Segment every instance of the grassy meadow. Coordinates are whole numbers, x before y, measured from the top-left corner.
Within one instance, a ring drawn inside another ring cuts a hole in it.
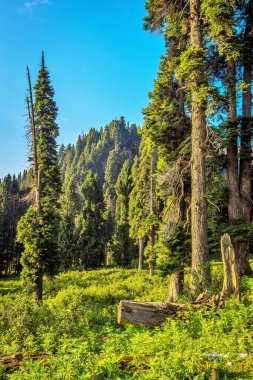
[[[120,326],[116,323],[117,306],[120,300],[125,299],[144,301],[165,301],[168,293],[168,278],[164,278],[159,272],[152,278],[144,271],[116,269],[104,269],[85,272],[72,271],[58,275],[53,283],[46,281],[44,291],[44,302],[41,308],[35,307],[32,299],[23,293],[19,279],[15,277],[1,278],[0,283],[0,349],[1,355],[17,353],[46,353],[40,360],[33,360],[27,356],[22,365],[8,374],[4,366],[0,366],[0,379],[24,380],[53,379],[71,380],[84,379],[97,380],[108,379],[113,380],[148,379],[152,380],[211,379],[253,379],[253,338],[253,279],[242,279],[243,295],[242,303],[238,304],[234,301],[229,301],[223,310],[204,310],[197,312],[188,312],[174,320],[169,320],[162,326],[151,329],[146,327]],[[215,286],[220,286],[221,274],[219,265],[213,265],[216,281]],[[210,354],[223,354],[215,358]]]

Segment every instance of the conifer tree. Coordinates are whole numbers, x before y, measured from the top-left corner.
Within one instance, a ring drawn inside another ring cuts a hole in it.
[[[156,239],[156,231],[158,226],[157,207],[157,201],[156,188],[154,178],[156,167],[155,151],[152,142],[148,139],[144,139],[141,141],[139,158],[135,160],[132,172],[133,184],[133,188],[130,194],[129,213],[130,235],[133,239],[138,239],[139,247],[139,269],[142,269],[143,265],[143,255],[144,241],[146,238],[147,242],[144,251],[148,259],[150,275],[153,277],[156,259],[154,246]]]
[[[79,236],[79,247],[81,260],[82,264],[86,270],[91,267],[100,267],[104,262],[104,219],[103,215],[105,208],[101,184],[99,182],[98,175],[91,171],[87,175],[81,190],[81,194],[83,201],[83,207],[80,215],[76,221],[76,232]]]
[[[60,225],[59,242],[59,248],[63,265],[65,271],[74,263],[76,264],[78,255],[77,248],[77,240],[75,234],[75,220],[76,216],[79,211],[80,204],[78,196],[75,190],[73,179],[68,185],[67,189],[62,195],[60,199],[61,207],[60,211],[61,217]]]
[[[206,187],[206,121],[205,108],[206,96],[204,91],[207,86],[205,82],[204,71],[204,59],[203,40],[200,13],[200,0],[190,0],[190,47],[189,51],[191,55],[192,63],[191,73],[188,78],[188,85],[191,96],[191,112],[192,118],[191,139],[192,143],[191,154],[191,227],[192,249],[192,286],[195,287],[199,285],[203,288],[205,285],[206,278],[210,276],[209,270],[203,267],[208,260],[209,256],[207,237],[207,210]],[[208,271],[205,275],[204,271]]]
[[[58,161],[56,139],[58,135],[58,126],[56,122],[57,114],[58,109],[54,100],[54,90],[51,84],[49,73],[45,67],[44,54],[42,54],[41,66],[35,88],[34,114],[37,162],[37,178],[34,178],[35,186],[38,186],[39,200],[39,208],[35,201],[30,207],[25,215],[20,220],[18,228],[18,240],[24,244],[24,251],[22,257],[22,262],[23,268],[22,273],[23,281],[26,287],[34,291],[35,302],[40,305],[42,301],[43,281],[43,275],[46,274],[51,277],[56,274],[59,268],[58,242],[59,217],[59,204],[58,199],[61,191],[60,174],[58,166]]]
[[[20,216],[24,212],[24,208],[21,199],[21,194],[18,182],[15,176],[7,175],[0,183],[0,274],[2,270],[6,274],[10,273],[12,269],[16,271],[19,267],[19,258],[20,250],[15,240],[16,234],[17,223]]]
[[[203,268],[208,259],[207,232],[206,170],[205,161],[206,126],[205,117],[205,112],[208,87],[204,73],[204,53],[202,35],[202,26],[200,20],[200,2],[194,0],[189,2],[181,0],[177,2],[166,0],[148,0],[146,4],[148,15],[145,19],[145,28],[152,31],[163,30],[168,52],[169,63],[168,68],[170,73],[169,78],[171,85],[166,97],[166,88],[168,84],[164,75],[164,82],[160,81],[159,91],[164,88],[163,102],[151,104],[156,118],[150,117],[148,125],[155,133],[155,140],[151,134],[153,141],[158,140],[160,144],[164,146],[171,136],[168,132],[169,122],[172,126],[170,133],[175,133],[172,137],[172,142],[176,138],[180,139],[184,125],[185,99],[188,99],[188,109],[191,113],[192,120],[191,179],[191,213],[192,243],[192,272],[195,273],[194,278],[198,278],[198,282],[203,284],[206,280]],[[175,91],[178,96],[178,105],[176,108],[170,100],[170,96],[173,82]],[[159,132],[152,128],[152,124],[159,124]],[[176,116],[174,122],[171,116],[173,110]],[[154,94],[154,99],[158,98],[155,89]],[[148,109],[148,114],[152,115],[152,109]],[[166,59],[163,63],[166,67]]]
[[[122,151],[118,143],[117,143],[116,147],[110,151],[107,163],[105,174],[105,184],[104,182],[105,199],[106,205],[113,217],[115,216],[116,208],[116,194],[115,187],[117,180],[119,174],[125,161],[128,157],[128,154],[125,148]]]
[[[227,111],[226,119],[221,128],[223,135],[225,130],[224,145],[227,151],[226,156],[227,160],[226,165],[229,193],[228,206],[229,233],[231,233],[232,242],[236,253],[237,265],[239,274],[250,274],[251,270],[248,257],[249,253],[249,236],[252,232],[250,221],[251,217],[250,213],[252,203],[251,186],[252,177],[251,173],[252,117],[251,93],[252,73],[252,23],[253,1],[238,2],[234,1],[220,1],[214,6],[210,0],[204,0],[202,5],[203,13],[210,36],[219,56],[216,61],[220,63],[216,69],[216,77],[218,81],[222,80],[226,91],[223,101]],[[244,88],[242,96],[237,92],[240,87]],[[242,68],[243,78],[240,74]]]
[[[116,256],[118,259],[118,261],[123,267],[130,262],[133,252],[133,245],[132,240],[129,236],[129,222],[128,218],[129,214],[129,195],[132,187],[132,183],[130,178],[131,168],[129,160],[126,160],[118,177],[115,187],[116,195],[117,195],[116,204],[115,222],[116,222],[114,237],[114,247]]]

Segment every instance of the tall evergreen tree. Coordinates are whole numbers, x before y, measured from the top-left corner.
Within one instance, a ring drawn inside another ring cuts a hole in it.
[[[58,201],[61,190],[60,174],[58,166],[58,162],[56,138],[58,135],[58,126],[56,122],[57,114],[58,109],[54,100],[54,90],[51,84],[49,73],[45,66],[44,54],[42,54],[41,66],[35,88],[34,116],[37,162],[37,177],[34,178],[35,184],[38,188],[39,197],[39,204],[33,203],[24,217],[20,220],[19,225],[18,240],[24,244],[24,251],[22,257],[22,264],[23,266],[22,275],[25,286],[28,287],[34,291],[35,302],[39,305],[42,301],[43,281],[43,275],[46,274],[52,276],[57,273],[59,266],[58,244],[57,246],[59,223],[59,203]]]
[[[79,211],[80,205],[79,199],[75,189],[73,179],[68,185],[67,189],[62,195],[60,199],[61,208],[60,211],[61,219],[60,223],[59,244],[59,248],[63,265],[65,271],[74,263],[76,264],[78,255],[77,248],[77,240],[75,234],[75,220],[76,216]]]
[[[131,168],[129,160],[126,160],[118,177],[115,187],[117,197],[116,202],[116,206],[115,221],[116,223],[114,237],[114,245],[115,253],[117,260],[123,267],[130,262],[131,258],[133,258],[133,253],[134,249],[132,240],[129,236],[129,197],[132,187],[132,183],[130,178]]]
[[[170,134],[166,133],[168,129],[168,117],[173,109],[176,115],[175,122],[170,121],[176,133],[172,140],[177,136],[179,140],[184,126],[183,122],[185,110],[184,101],[188,98],[188,109],[191,113],[192,122],[191,139],[192,146],[191,151],[191,218],[192,240],[192,274],[193,272],[192,283],[194,287],[194,278],[198,278],[198,282],[204,283],[205,279],[203,268],[208,259],[207,230],[206,172],[205,158],[206,130],[206,101],[209,88],[204,71],[205,52],[203,48],[202,27],[200,16],[200,4],[198,0],[187,1],[181,0],[176,2],[169,0],[149,0],[145,3],[149,14],[145,19],[145,28],[152,31],[163,30],[169,54],[169,63],[168,67],[171,72],[169,79],[175,86],[175,91],[178,95],[179,107],[174,107],[170,100],[170,90],[163,98],[163,102],[158,104],[158,109],[153,102],[154,112],[160,115],[159,122],[155,119],[154,123],[159,125],[159,131],[155,132],[156,140],[160,133],[160,143],[164,144],[165,140],[170,138]],[[164,77],[164,89],[169,85]],[[152,117],[148,125],[152,125]]]
[[[139,157],[135,159],[132,170],[133,188],[130,194],[129,211],[130,237],[138,240],[139,248],[139,269],[143,269],[143,248],[148,259],[150,275],[154,275],[155,260],[156,262],[154,246],[156,239],[156,231],[158,226],[157,207],[157,201],[156,188],[154,179],[154,175],[156,170],[156,164],[154,147],[151,141],[143,138],[141,142]],[[144,250],[144,241],[148,241]]]
[[[104,236],[104,219],[103,215],[105,208],[101,184],[99,182],[98,175],[90,171],[85,179],[81,190],[81,194],[83,201],[83,207],[80,215],[76,221],[76,232],[79,236],[79,244],[80,256],[82,264],[86,270],[92,267],[98,267],[104,264],[104,255],[105,251]]]
[[[206,95],[204,90],[208,86],[205,82],[204,69],[204,55],[202,29],[200,13],[200,0],[190,0],[190,47],[189,51],[191,55],[192,63],[192,72],[188,78],[188,85],[191,96],[191,110],[192,120],[191,139],[192,143],[191,156],[191,227],[192,249],[192,286],[195,287],[199,284],[202,288],[205,284],[206,276],[210,276],[210,273],[205,274],[204,272],[209,270],[202,267],[207,263],[209,257],[207,237],[207,210],[206,187],[206,117],[205,113],[206,101]]]
[[[225,89],[224,103],[227,114],[221,116],[226,119],[221,127],[224,137],[224,144],[227,152],[226,156],[227,160],[226,165],[229,192],[228,207],[228,213],[229,229],[236,254],[237,265],[239,274],[247,274],[252,273],[249,263],[249,236],[252,232],[251,217],[252,200],[251,185],[252,178],[251,169],[252,159],[251,155],[252,137],[252,106],[251,102],[252,72],[252,51],[253,47],[252,30],[252,20],[253,4],[252,0],[239,2],[235,1],[219,1],[215,5],[209,0],[204,0],[202,6],[205,21],[209,34],[218,54],[215,61],[220,63],[216,69],[216,80],[222,81]],[[244,89],[241,97],[239,92],[240,87]]]

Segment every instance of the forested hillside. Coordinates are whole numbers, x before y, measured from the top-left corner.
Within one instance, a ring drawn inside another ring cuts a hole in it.
[[[63,261],[61,269],[67,269],[75,266],[79,267],[85,265],[82,251],[85,243],[77,248],[81,226],[80,215],[84,206],[83,191],[84,181],[89,173],[89,179],[92,173],[97,176],[97,182],[92,184],[97,187],[94,192],[94,198],[100,191],[102,204],[100,219],[101,227],[104,231],[104,240],[100,232],[94,231],[94,236],[97,240],[94,245],[103,243],[96,251],[100,251],[98,259],[94,258],[94,262],[88,267],[99,267],[105,264],[106,247],[113,243],[116,247],[116,217],[120,218],[120,204],[124,201],[124,194],[120,193],[125,189],[118,189],[120,182],[119,175],[123,176],[128,166],[125,181],[129,181],[131,169],[135,156],[137,155],[141,138],[136,125],[129,125],[122,116],[119,120],[113,120],[110,124],[99,130],[92,129],[87,133],[79,136],[75,145],[59,146],[58,160],[62,184],[62,190],[60,194],[61,214],[61,225],[59,239],[59,244]],[[1,270],[5,273],[20,272],[21,268],[19,263],[22,246],[16,242],[16,229],[18,221],[32,202],[32,170],[26,170],[16,177],[9,175],[2,179],[0,184],[1,194],[1,218],[0,222],[1,238]],[[132,243],[132,247],[125,259],[128,264],[137,255]],[[115,260],[110,249],[112,262],[121,264],[122,258],[119,251]],[[128,240],[129,234],[127,227],[125,234]],[[118,199],[121,194],[123,196],[122,200]],[[95,198],[89,202],[97,202]],[[132,185],[128,185],[130,191]]]

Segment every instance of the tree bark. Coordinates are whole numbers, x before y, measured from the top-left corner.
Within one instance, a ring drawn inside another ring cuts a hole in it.
[[[252,126],[250,125],[252,122],[252,62],[250,56],[252,55],[253,45],[253,37],[250,35],[253,31],[253,0],[248,0],[246,23],[244,37],[245,41],[244,70],[244,82],[247,86],[243,92],[242,114],[243,118],[241,129],[241,138],[240,161],[240,189],[242,213],[242,217],[246,222],[250,222],[252,205],[251,180],[251,169],[252,157],[251,152],[252,148],[251,144],[252,138]],[[249,264],[249,253],[250,243],[248,239],[247,241],[241,243],[240,250],[240,274],[253,274]]]
[[[192,268],[191,285],[193,289],[200,288],[204,289],[206,280],[210,275],[210,271],[204,267],[209,258],[207,235],[207,212],[206,189],[206,127],[205,110],[203,104],[200,104],[199,97],[199,89],[204,80],[204,68],[202,62],[195,69],[194,75],[191,80],[191,102],[192,124],[192,135],[191,178],[191,222],[192,244]],[[202,39],[200,19],[200,4],[199,0],[190,0],[190,39],[191,45],[196,51],[198,55],[202,47]]]
[[[169,296],[167,302],[171,303],[177,301],[178,297],[182,294],[183,290],[184,274],[184,272],[183,271],[179,271],[171,274],[170,283]]]
[[[41,270],[39,270],[37,274],[36,283],[35,281],[34,298],[35,303],[37,306],[41,306],[42,305],[42,301],[43,283],[43,274]]]
[[[236,255],[234,247],[228,234],[226,234],[221,237],[221,250],[223,263],[224,277],[223,284],[223,288],[221,294],[221,299],[224,300],[232,296],[239,300],[240,296],[239,282],[238,267],[237,269]]]
[[[154,171],[154,152],[153,149],[151,154],[150,161],[150,215],[154,215],[155,212],[154,207],[154,177],[153,179]],[[155,237],[155,229],[154,225],[152,225],[150,231],[150,237],[149,235],[150,243],[150,251],[149,264],[149,268],[150,276],[154,276],[154,274],[155,260],[156,260],[154,251]]]
[[[143,270],[144,268],[144,237],[140,237],[138,240],[139,244],[139,257],[138,270]]]
[[[233,222],[233,221],[241,218],[241,208],[239,188],[239,181],[238,158],[238,135],[237,131],[234,131],[230,128],[234,128],[234,122],[237,115],[236,108],[236,68],[234,60],[230,59],[227,64],[227,84],[228,106],[228,120],[231,124],[231,127],[228,126],[229,138],[229,143],[227,149],[227,169],[229,192],[229,198],[228,209],[229,221]]]
[[[227,152],[227,168],[229,192],[228,214],[230,225],[239,220],[250,221],[251,199],[251,137],[249,132],[245,128],[245,121],[243,121],[242,126],[240,159],[240,170],[239,172],[238,131],[230,131],[230,137]],[[236,128],[234,121],[237,115],[236,108],[236,67],[235,63],[232,59],[229,60],[227,65],[228,99],[228,118],[231,122],[231,128]],[[239,275],[248,274],[252,272],[250,267],[248,258],[249,252],[249,241],[241,241],[233,242],[233,246],[235,251],[235,256],[237,268]],[[247,89],[243,96],[243,114],[251,112],[251,90]],[[251,77],[246,64],[246,68],[244,71],[244,80],[249,80]]]

